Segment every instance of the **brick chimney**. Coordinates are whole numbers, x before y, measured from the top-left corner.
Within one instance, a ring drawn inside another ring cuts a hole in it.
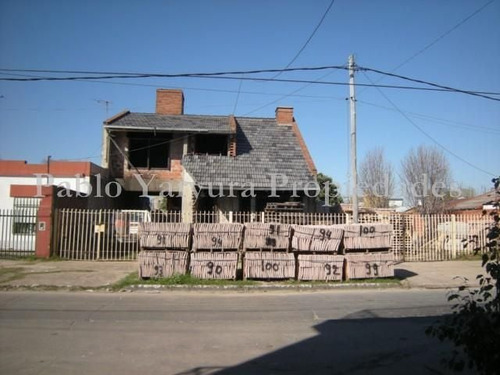
[[[276,120],[278,124],[292,125],[294,119],[293,116],[293,107],[277,107],[276,110]]]
[[[164,115],[180,115],[184,114],[184,96],[182,90],[170,89],[158,89],[156,92],[156,113]]]

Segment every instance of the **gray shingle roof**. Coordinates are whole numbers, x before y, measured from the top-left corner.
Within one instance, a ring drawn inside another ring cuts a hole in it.
[[[128,112],[115,119],[108,120],[104,125],[107,128],[112,128],[136,130],[151,130],[155,129],[160,131],[179,132],[188,132],[192,133],[199,132],[207,132],[213,134],[231,134],[229,116],[186,115],[161,115],[153,113],[134,113]]]
[[[269,188],[271,184],[272,175],[284,175],[289,180],[285,187],[278,186],[277,190],[293,189],[294,183],[299,190],[306,184],[315,180],[310,172],[298,141],[290,125],[278,125],[274,118],[251,118],[237,117],[237,157],[206,155],[186,155],[183,159],[183,166],[199,185],[204,186],[222,183],[224,187],[233,184],[236,190],[238,185],[248,187],[250,183],[257,189]],[[277,184],[284,182],[278,176]]]

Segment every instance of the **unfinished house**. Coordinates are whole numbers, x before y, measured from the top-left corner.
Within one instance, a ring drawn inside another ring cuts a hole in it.
[[[156,95],[156,113],[135,113],[128,111],[120,113],[104,122],[102,167],[109,168],[110,176],[120,183],[129,196],[130,205],[137,205],[142,195],[159,196],[163,201],[162,208],[169,210],[182,210],[183,216],[188,217],[196,210],[245,211],[263,211],[270,203],[298,202],[304,211],[313,211],[315,206],[313,196],[316,189],[316,169],[294,118],[292,108],[278,107],[274,118],[263,118],[184,114],[184,96],[182,90],[158,89]]]

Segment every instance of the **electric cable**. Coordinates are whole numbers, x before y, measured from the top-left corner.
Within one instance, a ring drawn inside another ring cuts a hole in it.
[[[473,164],[464,158],[452,151],[448,148],[438,141],[427,132],[418,125],[398,107],[379,87],[377,90],[394,109],[398,112],[411,124],[434,143],[445,151],[459,160],[473,168],[486,174],[492,176],[496,176],[498,175],[485,170]],[[371,81],[369,77],[363,72],[363,73],[368,80]]]

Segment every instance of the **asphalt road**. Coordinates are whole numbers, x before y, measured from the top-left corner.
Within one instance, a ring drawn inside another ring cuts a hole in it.
[[[336,290],[327,292],[280,293],[253,293],[173,292],[156,294],[138,293],[45,293],[15,292],[0,293],[0,374],[7,374],[193,374],[406,374],[447,374],[439,361],[448,348],[436,340],[425,336],[424,329],[438,316],[449,312],[444,290]]]

